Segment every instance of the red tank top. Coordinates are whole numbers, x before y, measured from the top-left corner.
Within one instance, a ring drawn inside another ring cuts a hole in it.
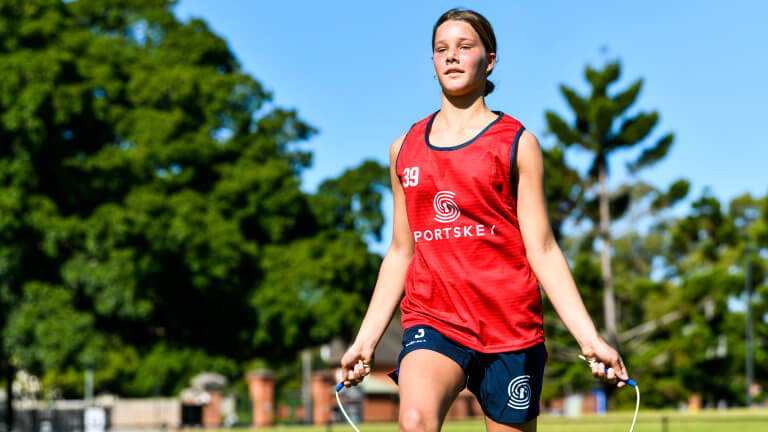
[[[396,171],[404,188],[408,221],[415,240],[415,252],[407,271],[404,297],[401,303],[403,328],[419,325],[429,325],[468,348],[487,353],[512,351],[526,348],[543,341],[541,296],[538,281],[527,260],[518,222],[511,170],[516,145],[524,129],[519,121],[502,113],[473,139],[463,144],[448,148],[432,146],[427,138],[436,113],[414,125],[405,137],[396,161]]]

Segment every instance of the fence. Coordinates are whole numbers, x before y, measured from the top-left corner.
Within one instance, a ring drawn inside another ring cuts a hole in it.
[[[154,399],[134,399],[116,400],[97,407],[91,407],[83,400],[67,400],[47,403],[43,402],[21,401],[14,403],[14,432],[84,432],[87,426],[91,426],[90,430],[162,430],[170,428],[178,428],[182,425],[201,426],[200,406],[182,407],[179,400],[168,398],[156,398]],[[0,407],[0,432],[6,432],[7,413],[4,404]]]
[[[21,409],[14,412],[14,431],[23,432],[83,432],[85,427],[84,421],[85,413],[85,409]],[[0,410],[0,430],[5,432],[7,415],[4,408]],[[105,429],[109,429],[111,425],[109,421],[109,410],[107,410]]]

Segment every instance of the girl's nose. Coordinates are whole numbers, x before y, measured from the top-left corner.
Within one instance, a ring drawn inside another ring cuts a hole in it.
[[[457,61],[457,53],[455,49],[451,49],[447,51],[446,60],[448,63]]]

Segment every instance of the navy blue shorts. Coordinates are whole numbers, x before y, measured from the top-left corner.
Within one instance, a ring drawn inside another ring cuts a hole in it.
[[[524,423],[539,416],[539,404],[542,387],[544,365],[548,356],[543,342],[523,350],[491,354],[482,353],[464,346],[443,335],[431,327],[422,325],[412,327],[406,330],[403,337],[403,347],[398,360],[398,370],[390,375],[396,381],[400,363],[406,354],[418,349],[427,349],[443,354],[456,362],[467,376],[467,387],[477,398],[486,416],[499,423]]]

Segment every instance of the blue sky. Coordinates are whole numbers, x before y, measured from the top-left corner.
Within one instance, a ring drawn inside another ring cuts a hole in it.
[[[547,148],[554,140],[546,134],[544,112],[549,108],[565,116],[570,114],[557,88],[562,82],[586,94],[588,87],[582,75],[586,64],[601,66],[606,60],[621,59],[623,76],[614,90],[622,89],[640,77],[646,82],[633,112],[657,110],[661,118],[648,144],[671,130],[677,137],[669,156],[652,168],[640,172],[637,178],[662,187],[683,176],[692,182],[692,196],[698,197],[706,187],[724,201],[746,192],[761,196],[768,193],[768,118],[768,1],[672,1],[618,2],[582,0],[578,2],[466,1],[459,3],[431,1],[349,2],[212,0],[181,0],[175,11],[180,18],[201,17],[227,42],[244,68],[274,94],[274,105],[297,109],[301,117],[320,131],[302,147],[314,152],[314,166],[303,175],[304,190],[313,191],[321,181],[371,158],[387,164],[389,144],[413,123],[439,108],[440,93],[431,62],[430,29],[441,13],[452,7],[466,7],[484,14],[494,26],[498,43],[498,64],[491,78],[497,89],[486,99],[489,107],[517,117]],[[630,180],[623,164],[639,154],[629,150],[613,158],[612,185]],[[576,166],[585,167],[586,156],[569,151],[569,160]],[[384,251],[392,228],[387,226],[384,244],[374,248]],[[385,211],[391,215],[391,203],[387,201]]]

